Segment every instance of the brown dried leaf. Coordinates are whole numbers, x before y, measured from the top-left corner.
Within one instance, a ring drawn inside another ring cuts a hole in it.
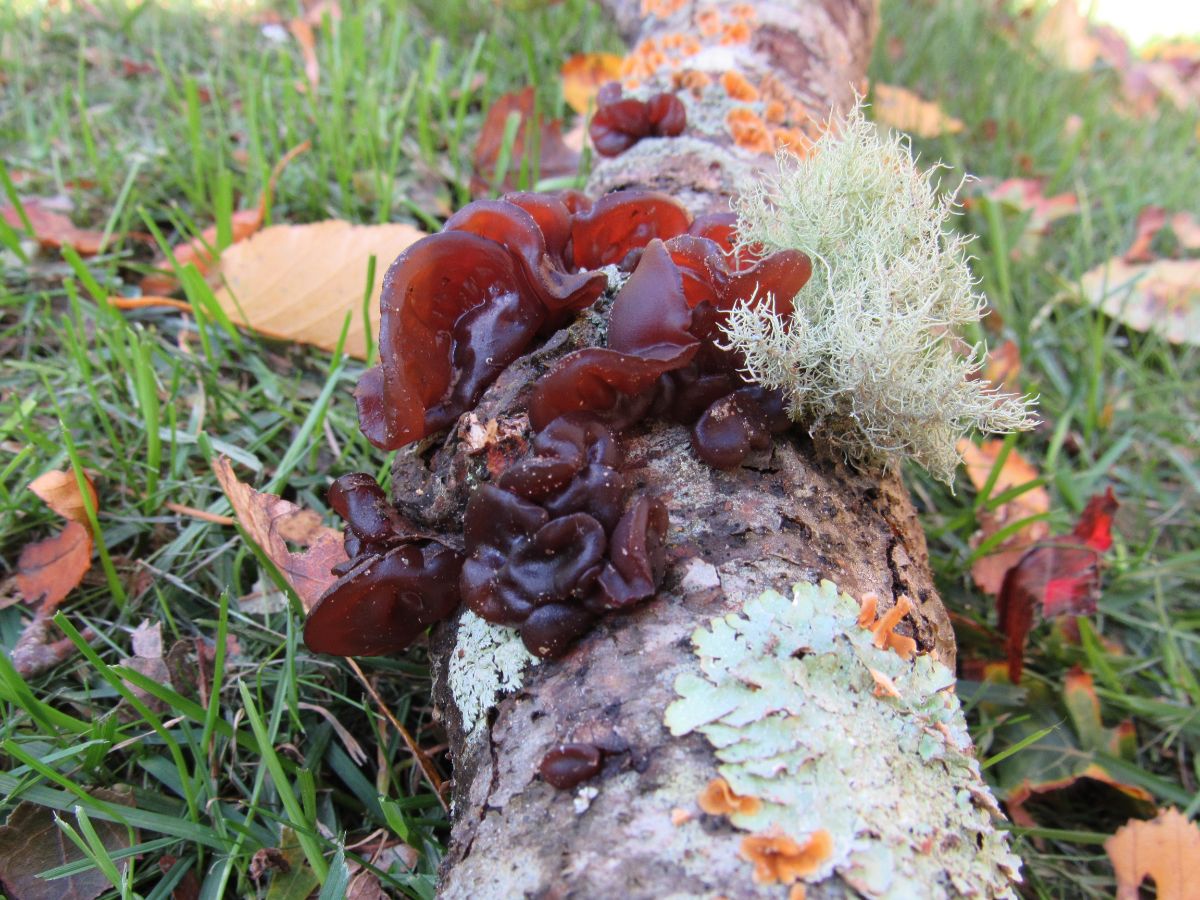
[[[131,635],[132,657],[121,658],[120,664],[139,672],[156,682],[174,688],[170,670],[164,656],[160,621],[151,624],[149,620],[143,620]],[[167,708],[166,703],[147,693],[135,685],[131,685],[132,692],[154,711],[161,711]]]
[[[1080,13],[1077,0],[1059,0],[1044,14],[1035,31],[1033,42],[1049,59],[1065,69],[1076,71],[1087,71],[1096,62],[1101,49],[1086,17]]]
[[[945,113],[937,103],[925,100],[914,92],[902,87],[885,84],[876,84],[872,87],[873,101],[873,116],[876,122],[891,128],[907,132],[925,138],[932,138],[946,133],[955,134],[961,132],[966,127],[962,121]]]
[[[1137,900],[1141,883],[1148,877],[1154,880],[1159,900],[1195,900],[1200,897],[1200,884],[1195,876],[1200,870],[1200,829],[1177,810],[1171,808],[1160,812],[1155,819],[1148,821],[1132,819],[1105,842],[1104,847],[1112,863],[1118,881],[1117,900]]]
[[[502,95],[490,108],[478,138],[474,154],[475,177],[472,183],[472,190],[476,195],[489,193],[502,150],[507,122],[510,115],[516,113],[520,123],[511,147],[508,170],[503,175],[501,187],[506,190],[514,189],[513,173],[520,172],[526,155],[533,143],[532,134],[536,133],[538,157],[537,176],[543,178],[571,175],[578,171],[579,155],[564,143],[560,122],[535,115],[535,97],[533,87],[528,87],[523,90]]]
[[[90,529],[84,500],[79,488],[79,484],[73,471],[56,471],[45,472],[29,484],[29,489],[52,510],[67,520],[76,522]],[[99,510],[97,493],[90,477],[85,474],[83,479],[93,511]]]
[[[337,578],[330,572],[333,567],[347,560],[341,532],[324,526],[312,527],[311,512],[272,494],[261,493],[238,480],[227,457],[218,457],[213,464],[215,474],[245,532],[263,551],[297,593],[307,611]],[[303,533],[304,541],[294,541],[309,548],[306,552],[294,553],[287,548],[285,533]]]
[[[336,346],[347,312],[352,318],[345,351],[361,360],[366,354],[366,336],[361,314],[368,261],[373,254],[377,262],[369,307],[374,335],[379,333],[379,296],[388,266],[407,247],[426,235],[404,222],[361,227],[339,219],[311,224],[274,226],[224,251],[215,271],[226,284],[216,292],[217,299],[233,321],[271,337],[311,344],[331,351]]]
[[[81,581],[91,565],[92,540],[86,529],[78,523],[72,521],[57,535],[25,546],[20,554],[16,579],[18,589],[28,605],[39,604],[39,609],[46,614],[51,613]]]
[[[573,110],[582,115],[594,104],[598,90],[604,83],[621,79],[622,56],[609,53],[581,53],[568,58],[561,68],[564,99]]]
[[[54,809],[22,801],[10,813],[6,824],[0,828],[0,889],[9,897],[24,900],[91,900],[112,888],[107,878],[98,868],[92,867],[74,875],[50,881],[36,877],[43,871],[84,859],[84,855],[56,824]],[[92,817],[91,821],[105,848],[112,854],[130,847],[130,833],[126,826]],[[131,794],[103,789],[92,789],[91,795],[109,804],[133,806]],[[118,868],[123,869],[128,861],[118,861]]]
[[[58,249],[64,246],[70,246],[83,256],[91,256],[99,253],[105,248],[103,232],[77,228],[67,215],[50,209],[43,201],[35,198],[22,201],[21,205],[33,228],[34,236],[43,249]],[[10,206],[3,206],[0,213],[9,225],[23,232],[25,227],[17,210]],[[110,243],[120,236],[111,234]]]

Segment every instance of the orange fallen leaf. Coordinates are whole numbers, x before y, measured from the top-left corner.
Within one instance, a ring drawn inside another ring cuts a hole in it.
[[[1157,333],[1171,343],[1200,344],[1200,259],[1163,259],[1141,264],[1131,264],[1116,258],[1099,265],[1082,276],[1080,284],[1084,300],[1135,331]]]
[[[1017,392],[1016,382],[1021,369],[1021,360],[1019,348],[1015,341],[1009,339],[998,347],[989,351],[983,374],[984,379],[992,384],[995,388],[1009,392]]]
[[[987,594],[998,594],[1007,571],[1014,566],[1031,546],[1049,534],[1049,527],[1044,518],[1031,521],[1011,534],[989,553],[976,559],[972,566],[972,576],[977,586]],[[971,547],[977,547],[990,537],[1020,521],[1044,516],[1049,512],[1050,498],[1045,486],[1035,486],[993,509],[981,507],[977,514],[979,528],[971,539]],[[996,439],[985,440],[980,446],[964,438],[957,444],[969,478],[978,492],[986,486],[1003,447],[1003,441]],[[1009,452],[988,497],[995,497],[1036,480],[1041,476],[1037,469],[1014,449]]]
[[[310,148],[310,141],[304,141],[287,152],[276,164],[271,173],[257,205],[251,209],[235,211],[231,217],[231,242],[238,243],[261,229],[278,178],[285,167],[296,157]],[[213,248],[217,247],[218,231],[216,225],[204,230],[201,235],[173,248],[173,255],[180,268],[191,263],[202,275],[208,271],[214,260]],[[179,285],[173,274],[167,272],[149,275],[142,279],[140,286],[143,293],[149,295],[166,295],[178,289]],[[167,265],[166,261],[160,259],[155,265],[160,268]]]
[[[44,473],[29,484],[29,489],[52,510],[69,521],[76,522],[90,530],[90,527],[84,500],[79,487],[79,483],[72,471],[62,471],[56,470]],[[91,479],[85,474],[83,480],[93,512],[98,510],[98,497]]]
[[[594,105],[597,92],[604,83],[620,79],[623,60],[621,56],[609,53],[581,53],[568,58],[561,69],[563,95],[569,106],[579,114],[584,114]]]
[[[29,605],[37,604],[43,615],[51,613],[81,581],[91,565],[92,540],[86,528],[77,522],[69,521],[61,532],[55,536],[24,546],[18,561],[16,580],[18,590]]]
[[[67,215],[48,208],[39,200],[35,198],[22,201],[21,205],[32,227],[34,236],[43,249],[58,249],[64,246],[69,246],[83,256],[91,256],[102,252],[106,245],[103,232],[77,228]],[[20,231],[24,231],[25,225],[17,209],[6,205],[0,212],[7,223]],[[116,235],[110,235],[110,242],[116,239]]]
[[[226,250],[213,272],[225,283],[216,293],[217,300],[232,320],[270,337],[307,343],[329,350],[335,349],[347,312],[352,316],[345,352],[360,359],[366,356],[366,340],[362,312],[370,256],[377,257],[369,309],[373,334],[379,335],[379,296],[384,275],[395,257],[425,234],[404,222],[361,227],[338,219],[311,224],[273,226]]]
[[[984,182],[983,194],[989,200],[1003,204],[1019,213],[1028,213],[1028,218],[1020,235],[1012,248],[1011,254],[1015,260],[1035,253],[1042,238],[1049,234],[1054,223],[1080,212],[1078,196],[1072,192],[1064,192],[1048,196],[1045,192],[1046,178],[1013,178],[996,183]],[[968,198],[968,203],[973,202],[973,198]]]
[[[307,611],[336,579],[331,571],[333,567],[347,561],[342,532],[322,525],[318,514],[271,494],[261,493],[237,479],[228,458],[218,457],[213,464],[214,473],[246,534],[275,565],[300,598]],[[288,541],[309,548],[304,552],[293,552],[288,549]]]
[[[1112,863],[1117,880],[1117,900],[1138,900],[1140,884],[1148,877],[1154,881],[1159,900],[1197,900],[1200,896],[1200,882],[1196,879],[1200,868],[1200,829],[1175,808],[1159,811],[1155,819],[1148,821],[1132,819],[1105,842],[1104,847]]]
[[[873,101],[873,116],[875,121],[888,127],[926,138],[936,137],[946,133],[954,134],[963,131],[965,127],[962,121],[945,113],[937,103],[923,99],[914,92],[902,87],[885,84],[876,84],[872,87]]]
[[[1033,42],[1051,61],[1064,68],[1073,71],[1087,71],[1096,62],[1101,48],[1086,17],[1080,12],[1077,0],[1058,0],[1043,15],[1034,32]]]
[[[306,18],[293,18],[288,23],[288,29],[298,44],[303,58],[307,88],[315,94],[319,84],[320,69],[315,46],[315,34],[313,26]]]
[[[1159,258],[1152,248],[1152,243],[1163,229],[1169,227],[1181,250],[1193,250],[1200,249],[1200,222],[1189,213],[1184,212],[1169,214],[1163,207],[1151,206],[1141,210],[1135,224],[1135,235],[1130,247],[1123,256],[1124,263],[1149,263]]]

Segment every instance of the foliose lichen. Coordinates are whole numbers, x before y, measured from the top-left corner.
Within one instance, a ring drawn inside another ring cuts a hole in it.
[[[985,380],[975,378],[985,359],[982,347],[968,345],[962,338],[980,318],[985,302],[968,265],[967,237],[950,229],[955,194],[940,193],[933,172],[920,169],[904,135],[881,135],[856,107],[843,122],[831,126],[803,159],[780,153],[776,177],[749,185],[736,203],[741,242],[761,245],[767,252],[797,248],[814,259],[813,276],[796,298],[792,317],[774,316],[771,304],[747,304],[731,313],[726,331],[730,344],[744,355],[747,374],[761,385],[784,390],[793,419],[821,430],[853,458],[890,462],[908,456],[938,478],[950,483],[959,460],[955,442],[974,428],[992,433],[1031,428],[1030,399],[1000,393]]]
[[[524,672],[528,666],[537,664],[538,660],[527,651],[516,629],[492,624],[466,609],[460,618],[455,651],[450,655],[448,681],[453,697],[461,716],[464,734],[470,735],[486,718],[487,712],[495,706],[503,696],[519,689],[523,683]]]
[[[815,883],[835,873],[862,895],[873,898],[1015,897],[1011,884],[1020,881],[1020,861],[1009,849],[1007,835],[994,825],[1002,816],[980,773],[949,669],[925,654],[907,662],[895,653],[874,647],[872,631],[857,625],[859,605],[830,582],[793,585],[790,597],[770,590],[746,603],[741,613],[718,618],[692,635],[701,673],[680,675],[674,686],[681,698],[666,708],[665,723],[675,736],[700,731],[715,749],[719,772],[736,794],[761,800],[755,813],[731,812],[730,823],[748,832],[784,834],[800,842],[823,828],[832,837],[833,853],[808,880]]]

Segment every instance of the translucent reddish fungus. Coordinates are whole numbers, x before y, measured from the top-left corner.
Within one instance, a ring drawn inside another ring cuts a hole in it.
[[[594,745],[582,743],[567,743],[558,745],[549,751],[540,762],[539,771],[543,779],[557,789],[568,790],[592,777],[600,771],[603,755],[602,751]]]
[[[600,89],[598,96],[598,107],[589,126],[589,133],[597,153],[610,157],[616,156],[646,137],[675,137],[682,133],[687,123],[686,109],[678,97],[671,93],[657,93],[645,101],[623,97],[619,83],[611,82]]]

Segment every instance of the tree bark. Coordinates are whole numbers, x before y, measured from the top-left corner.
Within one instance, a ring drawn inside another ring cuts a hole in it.
[[[954,641],[948,618],[931,580],[924,537],[905,488],[895,474],[857,471],[799,426],[733,471],[714,471],[695,460],[685,428],[657,422],[624,436],[631,484],[665,498],[670,511],[669,568],[658,596],[628,614],[608,616],[564,656],[529,668],[519,691],[502,698],[483,723],[473,727],[456,702],[448,671],[465,650],[458,644],[459,621],[439,625],[432,640],[435,698],[449,741],[454,770],[452,836],[439,891],[446,898],[543,898],[784,897],[787,887],[753,883],[733,828],[722,819],[697,814],[695,798],[716,773],[713,749],[699,733],[674,738],[663,724],[664,710],[676,698],[675,679],[697,667],[690,639],[697,626],[740,607],[765,589],[829,578],[852,597],[875,591],[884,610],[906,593],[915,609],[898,628],[953,669]],[[756,85],[771,74],[794,99],[791,127],[802,108],[816,121],[847,106],[861,87],[879,16],[873,0],[795,0],[789,3],[757,3],[747,40],[723,43],[730,30],[701,37],[695,25],[704,9],[715,10],[717,25],[738,21],[734,3],[705,4],[612,0],[606,5],[635,49],[669,34],[694,34],[700,50],[637,78],[644,90],[673,89],[688,68],[706,69],[714,86],[724,70],[736,70]],[[403,513],[429,528],[457,537],[469,488],[519,453],[529,435],[524,409],[533,381],[560,355],[598,340],[587,316],[505,371],[469,417],[442,443],[400,453],[394,472],[394,496]],[[645,186],[680,197],[696,213],[727,209],[737,187],[773,160],[740,147],[725,124],[737,102],[710,89],[689,98],[689,129],[681,139],[643,141],[619,158],[598,164],[589,187],[593,196],[615,188]],[[593,743],[610,751],[584,795],[556,790],[536,775],[547,750],[567,740]],[[835,876],[810,889],[808,896],[852,896],[855,892]],[[484,444],[470,438],[470,425],[496,421],[497,427]]]

